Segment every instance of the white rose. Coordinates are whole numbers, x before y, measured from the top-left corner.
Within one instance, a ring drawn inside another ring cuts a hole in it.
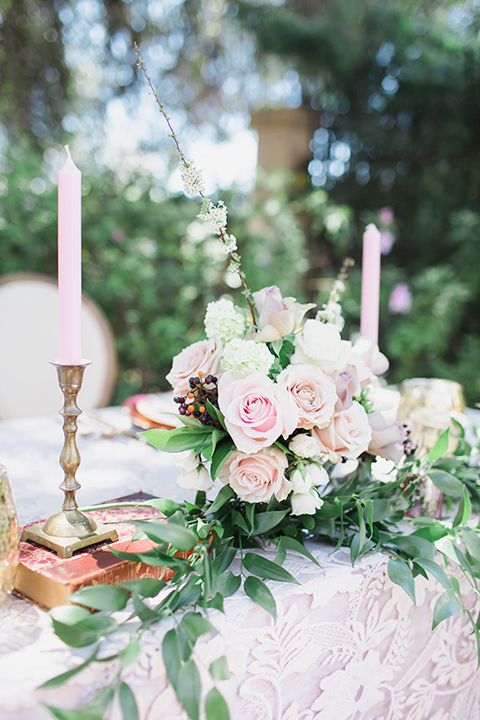
[[[291,475],[290,480],[294,493],[306,493],[310,491],[310,489],[316,486],[324,486],[329,482],[329,478],[328,474],[324,468],[315,463],[306,464],[302,469],[298,468]]]
[[[318,457],[322,454],[322,449],[318,440],[309,434],[302,433],[295,436],[291,441],[288,446],[291,451],[292,452],[299,457],[306,459],[310,459]]]
[[[200,462],[198,456],[191,450],[185,450],[174,455],[174,460],[177,467],[183,472],[188,472],[193,470],[197,468]]]
[[[386,372],[389,367],[389,362],[386,356],[381,353],[377,344],[367,337],[361,336],[355,342],[353,346],[353,352],[357,354],[362,359],[369,370],[376,375],[380,375]]]
[[[397,420],[397,414],[400,401],[400,392],[378,387],[369,387],[368,398],[373,404],[372,410],[368,415],[368,420],[373,433],[368,448],[369,454],[380,456],[399,464],[404,454],[404,435],[403,424]]]
[[[295,352],[291,360],[292,364],[311,364],[319,367],[328,373],[344,368],[349,361],[351,353],[351,342],[341,340],[340,333],[331,325],[314,320],[307,320],[303,329],[303,333],[296,337]]]
[[[319,497],[317,492],[313,488],[309,492],[295,493],[291,496],[292,511],[292,515],[302,515],[307,514],[311,515],[315,514],[316,510],[322,507],[324,501]]]
[[[195,469],[185,472],[183,472],[177,480],[177,484],[182,488],[195,491],[203,490],[205,491],[211,489],[212,485],[210,474],[202,464],[199,464]]]

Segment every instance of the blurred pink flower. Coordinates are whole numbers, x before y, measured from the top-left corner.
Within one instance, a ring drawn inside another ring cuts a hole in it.
[[[388,206],[381,208],[379,215],[380,222],[385,225],[389,225],[393,222],[394,218],[394,213],[392,208]]]
[[[412,296],[408,286],[406,283],[397,283],[389,298],[388,305],[390,312],[394,314],[407,313],[411,309],[412,303]]]
[[[122,243],[124,240],[126,236],[124,231],[120,230],[116,230],[112,235],[112,239],[117,243]]]
[[[395,241],[395,237],[390,231],[386,230],[382,230],[380,234],[380,245],[381,253],[385,255],[386,254],[390,253],[391,250]]]

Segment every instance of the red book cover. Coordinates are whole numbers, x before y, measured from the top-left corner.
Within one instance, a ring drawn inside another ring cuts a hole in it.
[[[152,507],[118,507],[88,512],[94,519],[105,524],[113,524],[118,534],[118,540],[92,546],[76,552],[71,558],[63,559],[48,549],[31,542],[20,542],[20,561],[14,584],[14,593],[45,608],[51,608],[61,604],[74,592],[87,585],[104,583],[113,584],[139,578],[158,577],[168,580],[174,574],[171,570],[128,561],[119,558],[110,551],[112,547],[121,551],[136,552],[145,552],[155,545],[148,539],[132,541],[136,526],[124,521],[133,520],[166,519],[163,515]],[[144,492],[116,500],[141,502],[152,498]]]

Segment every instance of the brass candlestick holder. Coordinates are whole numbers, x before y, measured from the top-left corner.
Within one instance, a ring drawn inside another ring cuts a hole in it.
[[[81,388],[85,369],[91,361],[85,361],[77,365],[64,365],[57,362],[52,363],[57,369],[59,384],[64,396],[64,406],[60,413],[64,418],[63,428],[65,439],[60,458],[60,464],[65,474],[63,482],[59,487],[65,494],[62,510],[50,517],[47,521],[36,524],[24,529],[21,540],[31,540],[54,551],[62,558],[69,558],[74,551],[107,540],[118,540],[117,532],[94,520],[80,511],[76,501],[75,495],[80,486],[75,476],[81,460],[76,443],[77,419],[81,412],[76,403],[78,394]]]

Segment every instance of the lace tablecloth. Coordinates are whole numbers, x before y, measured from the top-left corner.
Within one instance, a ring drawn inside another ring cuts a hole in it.
[[[416,608],[403,591],[388,580],[384,555],[372,555],[360,559],[352,570],[347,551],[330,555],[331,547],[313,541],[308,546],[323,567],[319,569],[299,555],[289,554],[285,566],[302,584],[298,586],[268,582],[277,600],[278,616],[275,626],[270,616],[241,593],[225,601],[225,616],[212,609],[210,618],[220,634],[202,636],[195,651],[205,693],[213,686],[207,669],[213,660],[226,654],[232,678],[216,683],[228,701],[232,720],[474,720],[480,719],[480,674],[476,673],[477,651],[467,623],[460,614],[441,624],[434,632],[430,630],[433,606],[441,588],[418,577]],[[90,699],[116,673],[116,666],[107,664],[91,666],[63,687],[40,692],[35,689],[52,676],[73,667],[89,654],[87,649],[73,651],[65,647],[51,632],[48,616],[27,603],[12,596],[0,609],[0,720],[40,720],[52,717],[42,704],[77,708]],[[150,628],[143,636],[141,654],[137,662],[125,670],[125,679],[135,691],[142,720],[186,720],[172,690],[167,686],[160,645],[172,621],[166,620]],[[167,459],[133,439],[100,440],[90,437],[91,448],[83,447],[84,458],[95,457],[95,448],[106,444],[126,446],[122,452],[112,452],[110,472],[132,472],[130,488],[121,487],[119,494],[142,489],[164,495],[161,485]],[[13,439],[12,424],[19,429],[23,421],[0,422],[0,452],[6,435]],[[10,473],[21,517],[23,494],[18,492],[15,472]],[[44,447],[44,475],[48,464],[56,464],[57,444],[51,458]],[[144,484],[143,471],[158,478],[159,487]],[[115,707],[110,720],[121,720],[120,710]],[[29,445],[25,435],[17,447]],[[107,643],[121,642],[121,638],[112,637]]]

